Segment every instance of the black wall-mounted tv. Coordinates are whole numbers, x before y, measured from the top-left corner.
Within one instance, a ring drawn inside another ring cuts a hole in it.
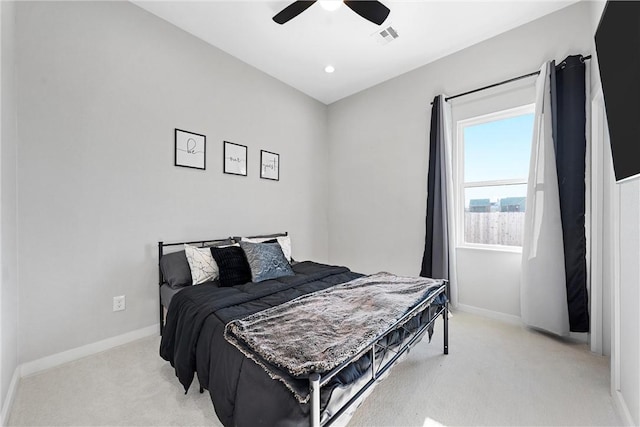
[[[608,1],[604,10],[595,35],[595,41],[609,132],[615,177],[618,182],[640,177],[640,1]]]

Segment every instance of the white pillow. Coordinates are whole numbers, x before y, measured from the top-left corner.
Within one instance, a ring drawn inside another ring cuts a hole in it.
[[[291,244],[290,235],[284,236],[278,236],[277,238],[273,237],[257,238],[250,238],[242,237],[242,241],[253,243],[262,243],[266,241],[276,239],[280,246],[287,261],[291,262]]]
[[[219,269],[212,255],[209,247],[203,248],[185,244],[184,247],[187,260],[191,271],[192,283],[194,285],[217,279],[219,276]]]

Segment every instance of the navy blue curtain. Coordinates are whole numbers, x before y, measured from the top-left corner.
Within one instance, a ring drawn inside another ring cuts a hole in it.
[[[422,258],[422,267],[420,270],[420,276],[425,277],[433,277],[434,233],[434,218],[436,199],[440,197],[436,194],[440,188],[440,162],[438,161],[439,143],[438,139],[440,119],[440,104],[439,95],[434,98],[431,110],[431,131],[429,137],[429,171],[427,177],[427,210],[426,223],[427,229],[425,238],[424,251]]]
[[[446,212],[447,212],[446,199],[443,188],[445,173],[443,160],[446,129],[444,129],[445,123],[442,95],[437,95],[433,101],[433,106],[431,110],[431,128],[429,138],[429,173],[427,177],[427,209],[425,242],[420,275],[424,277],[434,277],[446,279],[451,279],[449,268],[449,249]]]
[[[556,66],[556,71],[551,80],[553,128],[559,189],[561,217],[563,233],[567,296],[570,330],[574,332],[589,332],[589,307],[586,274],[585,198],[586,113],[586,88],[585,84],[586,68],[583,57],[577,55],[568,57]]]

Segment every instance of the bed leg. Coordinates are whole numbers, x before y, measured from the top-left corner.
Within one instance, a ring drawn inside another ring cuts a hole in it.
[[[444,355],[448,354],[448,310],[448,302],[445,302],[444,307],[443,315],[444,337]]]
[[[314,373],[309,376],[309,381],[311,397],[310,427],[320,427],[320,374]]]
[[[161,240],[158,244],[158,266],[159,288],[159,318],[160,336],[162,336],[164,327],[164,314],[161,297],[160,288],[162,286],[163,282],[162,270],[160,266],[160,261],[163,255],[163,243]]]

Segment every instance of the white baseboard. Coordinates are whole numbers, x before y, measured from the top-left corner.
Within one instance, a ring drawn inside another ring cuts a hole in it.
[[[634,426],[636,425],[626,403],[622,394],[619,390],[614,390],[612,394],[614,405],[621,419],[624,426]]]
[[[14,371],[4,402],[2,406],[2,411],[0,415],[0,426],[6,426],[9,420],[8,420],[10,413],[15,397],[20,377],[20,365]]]
[[[568,337],[574,341],[582,343],[589,343],[589,333],[586,333],[570,332]]]
[[[522,325],[521,318],[517,316],[476,307],[463,304],[458,304],[456,308],[458,310],[469,313],[502,321],[508,323],[516,325]]]
[[[140,329],[90,344],[41,358],[30,362],[24,363],[20,366],[20,377],[25,377],[50,368],[54,367],[91,355],[146,337],[159,333],[159,323],[154,325]]]

